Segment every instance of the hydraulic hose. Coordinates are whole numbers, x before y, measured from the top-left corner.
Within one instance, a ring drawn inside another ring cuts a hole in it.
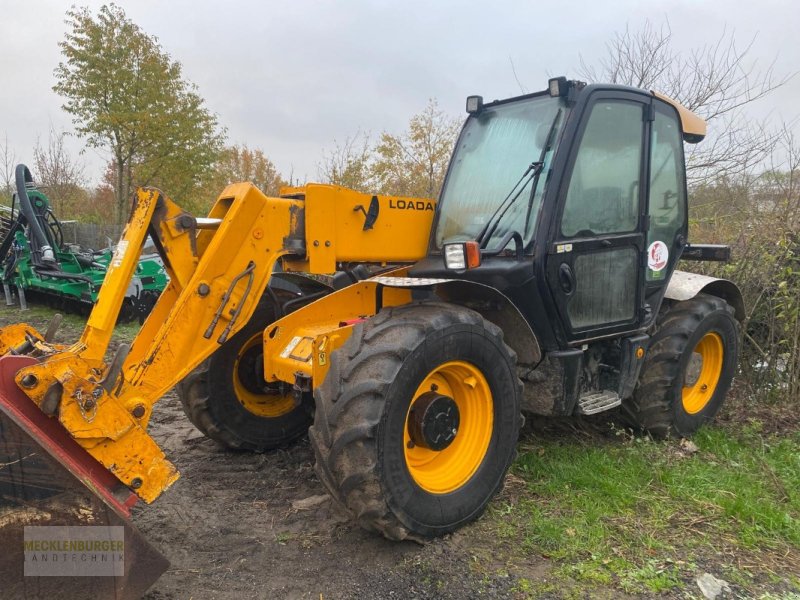
[[[33,184],[33,178],[27,166],[22,163],[16,166],[15,174],[17,193],[21,210],[28,222],[32,245],[32,250],[38,250],[38,252],[32,252],[32,259],[34,263],[38,265],[47,263],[51,265],[56,263],[54,252],[36,215],[27,193],[26,183]],[[40,253],[40,257],[36,255]]]
[[[41,276],[44,276],[71,281],[87,283],[91,285],[93,281],[91,278],[85,275],[76,273],[69,273],[59,270],[49,270],[45,268],[38,268],[34,270]]]

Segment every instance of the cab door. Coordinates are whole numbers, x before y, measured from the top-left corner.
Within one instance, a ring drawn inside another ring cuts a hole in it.
[[[654,98],[650,136],[648,203],[647,213],[649,226],[647,231],[646,254],[644,313],[645,325],[649,325],[656,317],[669,281],[686,244],[688,233],[686,176],[681,125],[679,116],[675,108],[660,100]]]
[[[568,344],[637,329],[643,321],[643,294],[646,229],[645,206],[648,133],[648,116],[651,110],[651,101],[647,96],[617,92],[595,92],[587,103],[559,192],[557,210],[549,238],[547,261],[547,282]]]

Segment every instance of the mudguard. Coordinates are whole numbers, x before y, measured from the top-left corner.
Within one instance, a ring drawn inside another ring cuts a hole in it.
[[[689,300],[700,293],[704,293],[722,298],[734,308],[736,319],[741,322],[746,318],[743,296],[737,285],[728,280],[676,270],[671,277],[664,297],[676,301]]]
[[[517,354],[519,362],[527,364],[537,364],[541,359],[541,350],[537,339],[528,322],[511,300],[494,287],[472,281],[456,279],[436,279],[393,276],[377,276],[369,280],[386,286],[413,288],[431,286],[434,294],[439,298],[445,301],[465,306],[479,313],[487,320],[497,325],[503,331],[505,341]]]

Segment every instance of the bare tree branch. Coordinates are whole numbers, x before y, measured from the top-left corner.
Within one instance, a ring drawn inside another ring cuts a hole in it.
[[[579,74],[590,81],[614,83],[659,91],[673,98],[706,120],[709,125],[709,139],[699,146],[688,148],[688,177],[692,184],[730,175],[763,163],[772,150],[780,133],[770,132],[765,122],[748,125],[742,111],[747,106],[765,97],[788,82],[794,75],[777,76],[774,71],[774,61],[762,69],[752,56],[755,37],[743,47],[737,45],[734,33],[724,30],[714,42],[684,52],[674,51],[672,33],[668,20],[658,28],[647,20],[639,31],[626,26],[625,32],[617,33],[606,45],[606,55],[595,64],[589,64],[581,57]]]
[[[51,127],[49,132],[48,143],[44,148],[38,139],[34,151],[34,169],[37,175],[36,179],[40,188],[46,193],[56,214],[63,218],[70,210],[83,192],[82,188],[85,183],[84,170],[84,165],[74,160],[64,147],[64,141],[67,134],[63,131],[57,132]]]
[[[12,149],[9,147],[7,134],[4,134],[4,139],[0,146],[0,196],[4,202],[9,202],[13,193],[15,184],[14,181],[14,173],[16,157]]]
[[[357,132],[354,136],[345,138],[344,142],[340,143],[335,140],[333,149],[323,151],[322,161],[317,165],[318,177],[324,182],[342,186],[365,192],[370,191],[373,187],[373,181],[371,171],[371,160],[372,162],[370,135],[366,133]]]
[[[519,87],[522,94],[527,94],[528,92],[527,88],[523,85],[518,76],[515,67],[513,60],[511,56],[509,56],[509,60],[513,75]]]

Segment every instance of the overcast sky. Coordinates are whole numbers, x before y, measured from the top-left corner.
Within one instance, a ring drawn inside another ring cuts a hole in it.
[[[117,3],[147,32],[158,37],[164,49],[184,66],[185,76],[195,84],[228,132],[228,141],[262,148],[285,176],[292,172],[298,180],[315,179],[323,149],[358,132],[402,132],[410,116],[423,109],[428,98],[436,98],[444,111],[462,116],[465,96],[476,92],[489,100],[521,93],[510,64],[512,60],[519,80],[529,92],[544,88],[549,75],[575,76],[581,55],[590,64],[603,55],[606,42],[627,25],[636,30],[648,19],[658,25],[668,18],[677,50],[716,41],[726,27],[743,47],[755,37],[751,56],[765,67],[774,61],[778,76],[800,70],[800,3],[794,0],[729,1],[672,0],[468,1],[271,1],[123,0]],[[52,90],[53,72],[60,58],[58,43],[65,33],[64,14],[72,2],[37,0],[0,0],[0,130],[20,162],[33,163],[32,150],[38,136],[46,143],[48,128],[71,130],[70,118],[60,108],[62,101]],[[798,75],[785,87],[752,109],[757,117],[769,116],[774,122],[800,117],[800,79]],[[83,157],[90,180],[97,181],[107,157],[89,148]],[[69,144],[76,154],[83,146],[77,138]],[[94,10],[104,2],[87,2]]]

